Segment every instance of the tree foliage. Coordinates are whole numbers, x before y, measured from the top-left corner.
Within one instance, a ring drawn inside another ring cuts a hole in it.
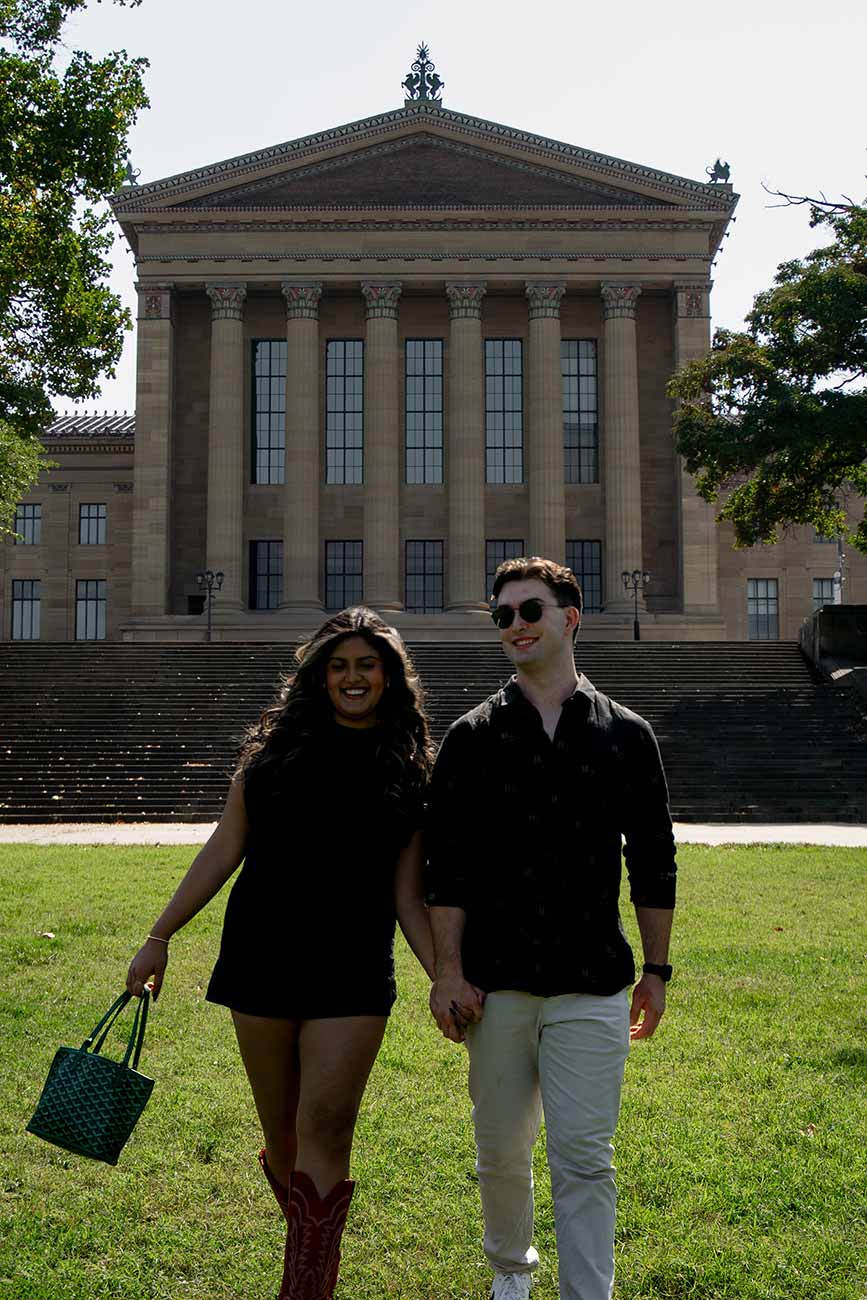
[[[118,297],[107,286],[112,235],[105,197],[123,184],[128,134],[139,110],[147,104],[141,75],[146,61],[118,51],[96,59],[83,50],[68,51],[61,42],[62,25],[70,14],[87,6],[87,0],[0,0],[0,430],[0,517],[8,518],[7,484],[18,481],[28,465],[38,473],[39,434],[51,418],[51,397],[90,398],[98,395],[100,376],[113,374],[130,320]],[[134,8],[141,0],[113,0]]]
[[[0,538],[14,531],[12,527],[16,504],[29,489],[40,473],[45,469],[51,468],[55,463],[44,458],[38,439],[21,436],[6,423],[0,419]]]
[[[863,499],[867,493],[867,205],[781,195],[790,203],[810,203],[812,226],[828,227],[834,241],[802,258],[779,265],[773,287],[757,295],[744,332],[717,330],[709,356],[688,364],[671,379],[668,393],[682,402],[674,419],[676,444],[706,501],[724,499],[719,518],[732,521],[738,547],[773,542],[787,525],[810,524],[825,537],[847,532],[853,511],[863,515],[849,538],[856,548],[867,553],[867,513]]]

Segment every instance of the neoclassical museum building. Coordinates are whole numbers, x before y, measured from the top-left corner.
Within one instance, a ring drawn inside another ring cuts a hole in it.
[[[322,620],[323,611],[362,601],[384,612],[411,640],[490,637],[485,611],[493,570],[507,556],[538,553],[569,563],[583,582],[587,609],[583,635],[603,639],[631,638],[634,598],[622,580],[623,571],[650,575],[637,596],[643,638],[658,640],[794,637],[802,618],[839,591],[840,548],[800,531],[778,546],[737,552],[673,451],[669,376],[709,347],[711,268],[738,199],[727,182],[687,179],[448,109],[409,77],[403,107],[166,179],[125,186],[113,199],[114,213],[135,256],[138,299],[136,415],[63,417],[46,433],[45,446],[57,464],[18,506],[16,539],[0,545],[1,638],[201,640],[206,633],[199,573],[223,575],[211,608],[214,640],[290,639]],[[867,573],[847,562],[845,599],[867,599]]]

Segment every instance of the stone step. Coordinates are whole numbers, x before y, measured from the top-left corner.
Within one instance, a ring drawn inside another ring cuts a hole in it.
[[[239,739],[275,695],[279,675],[293,666],[293,647],[286,644],[193,646],[61,643],[0,644],[0,821],[212,819],[219,815]],[[662,744],[675,815],[681,819],[798,820],[867,820],[867,749],[848,696],[820,681],[794,644],[668,643],[578,643],[578,663],[596,685],[650,720]],[[432,730],[438,740],[453,719],[500,686],[511,671],[496,641],[488,645],[420,644],[411,648],[426,690]]]

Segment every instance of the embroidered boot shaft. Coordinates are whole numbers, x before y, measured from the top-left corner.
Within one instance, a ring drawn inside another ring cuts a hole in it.
[[[278,1300],[331,1300],[338,1278],[341,1239],[354,1189],[354,1181],[346,1179],[338,1183],[324,1198],[320,1198],[312,1181],[304,1172],[295,1170],[291,1173],[287,1219],[288,1224],[283,1279]]]

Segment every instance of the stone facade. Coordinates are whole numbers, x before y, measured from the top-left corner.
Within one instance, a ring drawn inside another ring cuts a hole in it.
[[[565,560],[569,542],[592,543],[599,561],[599,607],[586,615],[584,636],[631,637],[633,604],[620,583],[621,570],[647,569],[652,580],[639,601],[646,639],[740,639],[748,637],[747,580],[777,580],[779,635],[792,638],[813,604],[813,577],[828,579],[838,565],[835,547],[801,538],[751,552],[735,552],[673,451],[667,377],[710,343],[710,267],[737,199],[729,186],[688,180],[443,109],[439,104],[412,102],[402,109],[152,184],[126,187],[114,199],[114,211],[137,258],[139,305],[136,423],[92,417],[59,421],[46,440],[58,464],[26,500],[43,508],[41,542],[0,547],[1,635],[10,637],[13,582],[40,579],[42,639],[75,637],[77,580],[105,581],[107,637],[196,640],[204,635],[196,573],[208,567],[225,575],[212,611],[215,639],[293,638],[321,620],[330,596],[328,563],[345,543],[360,544],[361,574],[338,574],[413,638],[460,639],[486,635],[486,544],[509,542]],[[581,393],[598,389],[598,427],[591,437],[574,415],[575,449],[564,453],[564,343],[589,359]],[[356,466],[346,398],[353,382],[328,370],[340,344],[363,344],[357,435],[364,467]],[[96,500],[107,505],[106,543],[80,544],[79,506]],[[863,557],[850,557],[846,600],[867,596]],[[424,393],[424,446],[414,448],[410,391]],[[511,441],[497,432],[495,388],[521,432]],[[282,549],[282,566],[255,577],[253,558],[276,551]],[[495,357],[509,354],[510,380],[494,379]],[[576,482],[564,470],[570,455],[587,462]],[[253,366],[267,344],[272,367],[264,379]],[[418,374],[407,375],[411,347],[427,358]],[[423,562],[429,574],[413,579],[406,568]],[[433,481],[415,481],[429,456]]]

